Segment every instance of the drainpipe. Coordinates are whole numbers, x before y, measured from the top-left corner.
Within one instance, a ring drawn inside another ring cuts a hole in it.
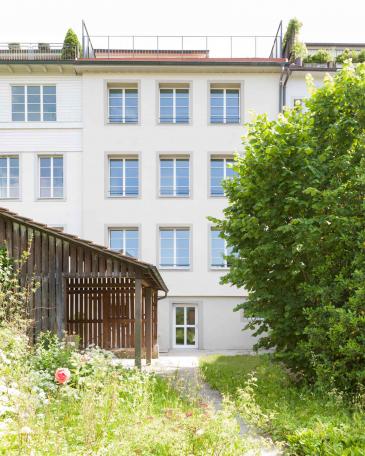
[[[166,291],[164,292],[165,294],[166,295],[157,297],[157,299],[158,301],[163,299],[167,298],[168,291],[167,293]]]
[[[286,86],[291,73],[289,67],[285,65],[285,66],[282,67],[282,71],[279,82],[279,112],[281,113],[283,110],[283,106],[285,106],[286,102]],[[285,75],[285,80],[284,78]]]

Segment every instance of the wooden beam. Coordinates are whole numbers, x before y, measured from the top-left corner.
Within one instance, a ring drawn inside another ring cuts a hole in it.
[[[145,288],[145,311],[146,317],[145,315],[146,320],[145,327],[145,337],[146,359],[146,364],[149,365],[151,364],[152,356],[152,343],[153,345],[152,338],[152,288]]]
[[[140,369],[141,369],[142,340],[142,286],[141,279],[135,279],[135,304],[134,308],[135,318],[134,343],[135,353],[135,366]]]

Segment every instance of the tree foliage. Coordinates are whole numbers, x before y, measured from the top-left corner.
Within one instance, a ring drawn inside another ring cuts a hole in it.
[[[74,59],[78,56],[78,52],[80,52],[81,48],[81,46],[76,33],[74,32],[72,28],[69,28],[64,39],[62,51],[62,58],[65,59]]]
[[[299,107],[287,110],[275,120],[268,120],[266,115],[258,116],[248,127],[248,134],[244,140],[245,156],[237,157],[234,167],[238,176],[224,184],[229,203],[222,220],[213,219],[234,252],[229,259],[231,267],[223,282],[246,288],[249,294],[247,301],[239,306],[250,320],[246,328],[254,329],[260,337],[257,347],[275,347],[278,354],[293,366],[310,374],[330,378],[334,385],[355,390],[361,384],[365,385],[365,206],[365,65],[360,64],[356,69],[348,65],[333,78],[327,77],[322,88],[315,91],[306,103],[306,110]]]

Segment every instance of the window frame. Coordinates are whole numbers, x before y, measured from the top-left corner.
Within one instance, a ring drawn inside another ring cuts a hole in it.
[[[159,154],[158,157],[158,198],[191,198],[192,194],[191,181],[192,183],[191,168],[191,156],[182,154],[181,155]],[[188,160],[188,169],[189,173],[188,175],[189,181],[188,190],[188,194],[184,195],[180,195],[176,194],[176,160]],[[173,160],[174,163],[173,168],[173,194],[169,195],[165,195],[161,194],[161,160]]]
[[[209,155],[208,160],[208,176],[209,174],[208,183],[208,194],[209,198],[226,198],[224,191],[223,194],[219,195],[212,194],[211,187],[212,189],[212,181],[211,164],[212,160],[224,160],[224,176],[222,180],[226,179],[227,177],[227,160],[234,162],[234,154],[230,155],[231,154],[218,154],[214,153]]]
[[[18,154],[0,154],[0,159],[6,159],[6,161],[7,167],[6,165],[7,172],[6,179],[7,183],[6,188],[6,195],[7,196],[3,197],[0,196],[0,200],[20,200],[21,198],[21,188],[20,184],[21,182],[20,175],[21,177],[21,172],[20,155]],[[12,196],[10,196],[10,159],[15,157],[18,161],[18,193],[16,197]]]
[[[129,198],[135,199],[141,197],[141,186],[140,163],[140,153],[124,154],[114,154],[106,153],[106,165],[105,194],[106,198],[111,199],[116,199],[120,198],[124,199]],[[123,195],[111,195],[110,190],[110,160],[123,160]],[[137,195],[126,195],[125,192],[126,187],[125,182],[125,160],[137,160],[137,171],[138,187],[138,191]]]
[[[157,242],[158,248],[158,268],[162,270],[181,271],[192,271],[192,227],[188,225],[175,226],[169,225],[159,225],[158,228],[158,244]],[[176,231],[188,231],[189,235],[189,266],[177,266],[176,263],[176,251],[177,253],[176,244]],[[174,241],[173,252],[174,266],[165,266],[161,265],[162,253],[161,246],[162,248],[161,241],[161,231],[174,231]]]
[[[66,190],[65,167],[65,154],[39,154],[37,158],[37,168],[38,184],[37,199],[41,201],[49,200],[60,201],[64,201],[66,198],[65,193],[66,195]],[[41,159],[45,158],[51,158],[51,177],[50,175],[51,183],[51,196],[41,196]],[[54,180],[53,159],[55,158],[62,158],[62,177],[63,181],[62,192],[62,196],[53,196],[54,192],[54,185],[53,178]]]
[[[133,258],[139,259],[141,255],[141,231],[139,225],[124,225],[110,226],[110,224],[107,228],[107,244],[108,248],[121,254],[128,257]],[[126,254],[126,231],[136,231],[137,233],[138,246],[137,247],[137,256],[135,257]],[[120,231],[124,233],[122,238],[123,242],[123,246],[122,251],[112,249],[111,244],[111,231]]]
[[[174,301],[173,306],[172,319],[173,317],[172,325],[173,329],[172,334],[172,344],[173,348],[194,349],[198,348],[199,344],[199,305],[196,303],[175,303]],[[187,328],[195,328],[195,345],[189,345],[185,343],[187,340]],[[176,309],[179,307],[184,308],[184,324],[180,325],[176,324]],[[184,344],[176,344],[176,328],[184,328]],[[194,308],[195,325],[191,325],[187,324],[187,308]]]
[[[53,83],[47,84],[44,83],[40,84],[22,84],[11,84],[11,121],[14,122],[35,123],[39,122],[52,123],[57,122],[58,118],[58,113],[57,90],[57,84]],[[29,120],[28,117],[29,113],[28,108],[28,87],[40,87],[40,110],[39,112],[40,116],[40,120]],[[13,87],[24,87],[24,120],[13,120]],[[45,112],[44,109],[44,87],[55,87],[55,120],[45,120],[44,117]]]
[[[221,83],[216,81],[214,82],[209,82],[208,89],[208,97],[209,101],[208,108],[208,124],[213,126],[226,125],[237,126],[241,126],[243,122],[242,107],[242,92],[243,94],[242,84],[239,82],[229,81],[231,82]],[[223,90],[223,122],[212,122],[212,117],[211,112],[212,108],[211,97],[212,95],[211,90]],[[227,90],[238,90],[238,122],[227,122]]]
[[[106,123],[109,125],[126,125],[131,126],[140,124],[140,90],[139,83],[134,83],[128,82],[117,84],[119,83],[111,82],[106,85],[107,94],[106,99],[107,97],[106,104],[107,102]],[[112,122],[110,119],[110,91],[115,89],[122,90],[122,122]],[[137,120],[134,122],[127,122],[125,114],[126,110],[125,99],[125,91],[131,89],[137,91]]]
[[[190,84],[182,84],[180,83],[163,85],[165,84],[160,82],[158,85],[158,125],[189,125],[191,122],[191,93]],[[173,94],[172,97],[173,103],[172,122],[161,122],[161,90],[172,90]],[[188,91],[187,97],[188,101],[188,116],[186,122],[177,122],[176,109],[176,90],[180,90],[182,89]]]

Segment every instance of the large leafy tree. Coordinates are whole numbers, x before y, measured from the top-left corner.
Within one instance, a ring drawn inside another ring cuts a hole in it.
[[[321,363],[323,372],[330,370],[334,359],[340,357],[344,364],[343,368],[358,369],[362,364],[363,373],[356,381],[365,381],[365,337],[361,335],[360,326],[364,327],[365,299],[365,251],[365,65],[360,65],[355,69],[349,64],[333,78],[327,77],[322,88],[315,91],[306,103],[306,108],[297,107],[287,110],[275,120],[268,120],[266,115],[259,116],[247,126],[248,133],[244,140],[245,155],[237,158],[234,167],[238,176],[224,183],[228,201],[223,220],[212,219],[234,250],[230,259],[231,269],[222,281],[246,288],[249,293],[248,300],[239,306],[250,320],[247,326],[261,336],[257,345],[261,347],[273,347],[294,366],[303,369],[316,368],[315,362]],[[357,358],[350,357],[350,368],[342,356],[347,356],[350,350]],[[344,345],[340,356],[338,346],[340,339]],[[344,323],[351,320],[351,332]],[[333,332],[334,322],[338,322],[339,327]]]

